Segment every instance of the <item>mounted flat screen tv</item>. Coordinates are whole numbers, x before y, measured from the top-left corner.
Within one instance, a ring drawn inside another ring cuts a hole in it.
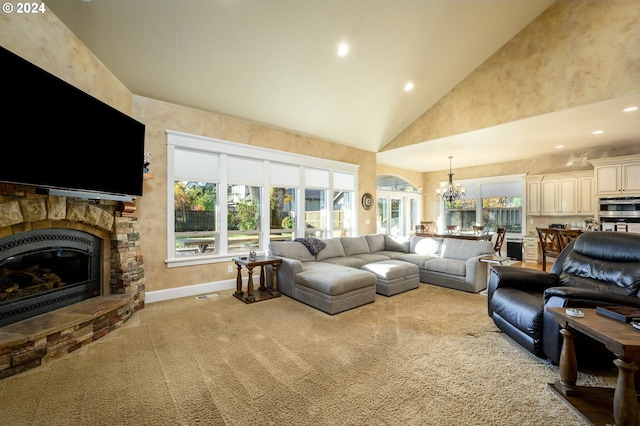
[[[0,117],[0,121],[3,132],[3,163],[0,169],[0,181],[34,186],[52,194],[56,191],[67,196],[66,191],[80,191],[84,193],[82,197],[116,199],[142,195],[145,126],[132,118],[9,51],[0,46],[0,77],[5,86],[2,97],[5,108]]]

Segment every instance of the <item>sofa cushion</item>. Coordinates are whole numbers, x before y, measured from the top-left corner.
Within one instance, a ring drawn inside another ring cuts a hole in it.
[[[390,256],[392,259],[399,260],[415,264],[418,268],[423,269],[425,268],[425,262],[435,259],[440,259],[436,256],[426,255],[421,255],[413,253],[402,253],[394,252],[397,254]],[[392,253],[390,252],[382,252],[385,253]]]
[[[357,254],[350,257],[355,258],[361,259],[367,263],[377,262],[391,259],[391,257],[380,253],[376,253],[368,254],[364,253],[366,254]]]
[[[472,257],[489,254],[493,254],[493,244],[489,241],[483,241],[469,240],[450,238],[444,238],[442,244],[441,257],[451,259],[466,260]]]
[[[314,261],[315,258],[304,245],[298,242],[288,241],[273,241],[269,243],[269,251],[270,255],[275,256],[289,258],[301,261],[302,262]]]
[[[363,288],[368,287],[375,287],[376,279],[374,274],[359,269],[347,268],[342,266],[325,264],[325,268],[316,268],[296,274],[296,284],[310,288],[319,292],[333,296],[339,295]]]
[[[439,237],[425,237],[413,236],[410,241],[410,253],[415,253],[423,255],[434,256],[440,256],[441,248],[443,243],[443,239]]]
[[[342,257],[338,257],[323,259],[320,263],[326,263],[345,266],[355,268],[360,268],[368,262],[358,257],[354,256],[344,256]]]
[[[320,261],[325,259],[337,257],[345,257],[345,252],[343,246],[339,238],[332,238],[323,240],[325,242],[326,246],[316,254],[316,260]]]
[[[436,272],[465,277],[466,273],[466,260],[451,259],[439,258],[435,258],[424,262],[424,270]]]
[[[409,242],[407,241],[398,240],[388,235],[384,234],[385,250],[390,250],[402,252],[407,253],[409,252]]]
[[[359,237],[345,237],[339,238],[343,246],[345,255],[349,256],[366,253],[366,254],[370,253],[369,246],[367,240],[363,235]]]
[[[369,252],[372,253],[385,250],[385,240],[383,234],[371,234],[369,235],[365,235],[365,237],[369,246]]]

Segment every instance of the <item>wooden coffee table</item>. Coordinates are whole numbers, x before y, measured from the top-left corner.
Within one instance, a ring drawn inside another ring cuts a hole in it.
[[[281,258],[261,256],[257,256],[254,260],[247,257],[240,257],[231,259],[235,262],[237,269],[237,287],[234,296],[246,303],[252,303],[273,298],[280,297],[277,285],[277,270],[282,261]],[[260,284],[258,289],[254,292],[253,283],[253,270],[256,266],[260,266]],[[271,264],[273,270],[271,288],[267,287],[266,283],[264,267]],[[242,287],[242,276],[241,271],[243,266],[247,268],[248,274],[247,293],[245,297]]]
[[[560,358],[560,380],[549,384],[550,389],[570,404],[587,420],[596,425],[614,424],[618,426],[636,426],[640,424],[639,404],[634,382],[634,373],[639,370],[640,356],[640,331],[635,329],[631,325],[597,314],[596,309],[580,308],[585,313],[583,318],[566,315],[566,308],[546,308],[562,327],[560,331],[563,336],[563,345]],[[613,362],[618,368],[618,377],[615,389],[577,386],[577,362],[573,341],[577,331],[604,344],[618,358]]]

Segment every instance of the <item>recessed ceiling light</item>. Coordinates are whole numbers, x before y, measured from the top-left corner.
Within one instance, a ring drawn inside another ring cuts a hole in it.
[[[340,57],[343,57],[347,55],[349,51],[349,45],[345,44],[347,43],[343,43],[339,45],[338,52],[337,52]]]
[[[560,149],[564,148],[564,145],[556,145],[555,147],[556,149]]]
[[[638,110],[640,107],[636,106],[631,106],[633,107],[630,107],[623,109],[623,112],[632,112]]]
[[[414,84],[413,82],[410,82],[406,83],[406,84],[403,90],[407,92],[412,90],[414,86]]]
[[[595,135],[599,135],[604,133],[604,131],[602,130],[595,130],[597,131],[593,131],[592,134]]]

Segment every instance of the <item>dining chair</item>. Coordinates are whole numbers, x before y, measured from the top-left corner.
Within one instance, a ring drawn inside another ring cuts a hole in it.
[[[501,250],[504,240],[506,232],[506,228],[498,228],[496,234],[496,239],[493,250],[497,256],[501,256]]]
[[[475,236],[480,236],[485,234],[486,233],[485,226],[475,225],[473,227],[473,232]]]
[[[537,227],[536,230],[537,231],[541,247],[542,255],[542,270],[546,272],[546,263],[547,257],[557,258],[562,250],[562,245],[559,233],[559,229],[553,228],[541,228]]]
[[[458,225],[447,225],[447,233],[450,234],[455,234],[459,233],[460,229],[460,226]]]
[[[420,224],[424,227],[424,231],[423,232],[427,233],[431,233],[435,232],[435,222],[431,221],[421,221]]]
[[[560,240],[561,251],[570,243],[576,239],[583,231],[579,229],[560,229],[558,232]]]

